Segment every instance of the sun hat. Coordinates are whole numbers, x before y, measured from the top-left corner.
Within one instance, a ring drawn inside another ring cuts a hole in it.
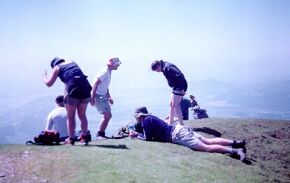
[[[121,65],[122,62],[118,59],[120,58],[115,57],[114,58],[110,58],[108,62],[108,65],[117,66]]]
[[[142,107],[139,107],[135,109],[134,117],[135,116],[137,118],[141,116],[146,116],[151,115],[151,112],[150,114],[145,106]]]
[[[63,62],[65,62],[65,60],[58,57],[54,57],[56,58],[52,59],[51,64],[52,69],[53,68],[57,65]]]

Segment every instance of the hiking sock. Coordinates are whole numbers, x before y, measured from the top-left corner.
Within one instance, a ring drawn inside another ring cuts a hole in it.
[[[87,135],[81,135],[80,140],[80,144],[88,145],[89,140]]]
[[[242,149],[236,149],[232,148],[232,153],[233,157],[238,159],[242,161],[244,161],[244,160],[246,156],[246,155],[243,151]]]
[[[67,144],[74,145],[75,143],[75,138],[68,138],[65,140],[65,144]]]

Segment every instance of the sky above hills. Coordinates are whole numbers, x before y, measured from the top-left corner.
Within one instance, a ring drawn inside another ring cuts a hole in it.
[[[68,60],[75,60],[89,77],[90,81],[94,79],[96,72],[105,65],[108,58],[115,56],[119,57],[123,63],[119,70],[113,73],[112,86],[114,90],[138,87],[166,86],[166,82],[162,76],[150,71],[150,63],[156,59],[163,59],[175,63],[185,74],[188,80],[204,80],[210,78],[222,81],[241,83],[282,80],[289,79],[290,57],[290,0],[248,0],[242,1],[186,0],[182,1],[172,0],[142,0],[138,1],[130,0],[88,0],[84,1],[72,0],[53,0],[49,1],[27,0],[0,0],[0,34],[1,38],[0,45],[0,78],[1,96],[10,93],[20,93],[27,94],[35,92],[42,94],[46,92],[57,91],[64,86],[58,81],[54,89],[47,90],[42,81],[41,73],[44,68],[50,70],[49,65],[51,59],[55,56],[63,57]]]

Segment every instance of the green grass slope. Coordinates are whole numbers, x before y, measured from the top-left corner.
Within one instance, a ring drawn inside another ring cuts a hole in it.
[[[214,137],[211,132],[216,131],[221,133],[224,138],[246,139],[248,152],[247,157],[247,163],[243,163],[226,155],[220,154],[199,152],[193,151],[185,147],[169,143],[148,142],[137,140],[132,140],[128,138],[116,140],[95,141],[91,142],[89,146],[85,147],[77,145],[73,146],[65,145],[54,146],[0,145],[0,182],[84,182],[166,182],[170,183],[195,182],[219,182],[223,183],[244,182],[290,182],[289,164],[290,160],[290,121],[249,120],[237,119],[209,119],[203,120],[188,121],[186,124],[194,128],[202,134],[209,137]]]

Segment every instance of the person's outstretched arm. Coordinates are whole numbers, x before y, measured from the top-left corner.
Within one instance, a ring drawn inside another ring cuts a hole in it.
[[[55,82],[58,76],[59,71],[59,67],[55,66],[57,67],[54,67],[50,76],[50,77],[47,76],[47,72],[45,69],[42,74],[44,83],[49,87],[53,85]]]

